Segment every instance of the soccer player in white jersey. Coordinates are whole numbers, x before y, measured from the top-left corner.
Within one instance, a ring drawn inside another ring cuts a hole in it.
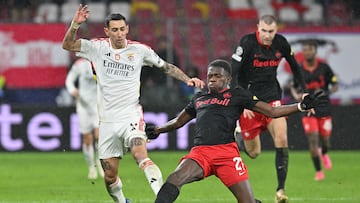
[[[122,191],[123,186],[118,174],[119,161],[123,156],[127,149],[130,149],[132,155],[136,162],[143,171],[154,193],[157,194],[162,184],[162,175],[160,169],[150,160],[146,147],[146,142],[147,138],[144,129],[143,111],[139,103],[140,77],[141,69],[143,65],[150,65],[159,68],[169,75],[184,82],[189,86],[204,87],[204,82],[196,78],[190,78],[176,66],[167,62],[162,59],[149,47],[140,43],[131,41],[126,38],[129,31],[129,27],[124,17],[120,14],[110,14],[105,20],[105,24],[104,31],[108,38],[99,39],[90,41],[85,39],[76,39],[76,33],[81,23],[85,22],[89,16],[90,11],[87,6],[80,5],[75,14],[71,24],[63,39],[63,48],[77,53],[77,55],[87,59],[93,63],[97,78],[99,122],[99,157],[105,173],[105,184],[108,192],[115,202],[122,203],[128,202]]]
[[[82,134],[83,138],[82,151],[84,155],[88,165],[88,179],[96,179],[98,176],[98,174],[103,177],[104,173],[102,168],[98,156],[95,160],[95,152],[94,147],[98,146],[97,145],[98,137],[98,123],[99,123],[98,119],[97,102],[96,103],[97,93],[96,82],[93,75],[91,64],[88,60],[82,58],[78,58],[73,64],[70,70],[67,75],[66,80],[66,87],[68,91],[71,95],[75,97],[76,101],[76,111],[78,116],[80,133]],[[78,81],[78,87],[75,86],[76,81]]]

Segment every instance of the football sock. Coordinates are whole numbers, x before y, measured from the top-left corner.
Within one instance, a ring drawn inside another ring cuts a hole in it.
[[[321,167],[320,160],[319,156],[315,156],[317,157],[312,157],[312,159],[315,169],[317,172],[320,171],[321,171]]]
[[[322,155],[329,153],[328,152],[328,148],[326,146],[322,146]]]
[[[170,183],[166,182],[161,188],[159,192],[155,201],[155,203],[173,203],[177,198],[179,194],[179,189],[174,185]]]
[[[288,158],[289,160],[288,152],[288,148],[276,148],[276,155],[275,162],[277,175],[278,183],[277,191],[285,188],[285,184],[288,168]]]
[[[89,145],[83,144],[82,146],[82,150],[89,167],[95,167],[94,156],[95,156],[94,149],[93,145]]]
[[[107,189],[110,196],[111,196],[115,203],[126,203],[126,200],[122,191],[122,183],[119,177],[117,177],[117,179],[113,184],[109,185]]]
[[[155,195],[157,195],[159,191],[163,184],[162,174],[158,166],[154,164],[150,158],[146,158],[139,163],[139,167],[143,170],[148,181]]]

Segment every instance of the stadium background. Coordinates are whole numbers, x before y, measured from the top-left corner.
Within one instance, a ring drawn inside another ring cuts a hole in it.
[[[340,90],[332,97],[334,116],[334,132],[332,142],[333,148],[341,150],[360,149],[360,138],[356,135],[360,130],[358,123],[360,114],[360,73],[357,60],[360,43],[360,16],[358,1],[334,0],[327,1],[309,0],[292,1],[278,0],[178,0],[174,1],[158,0],[108,1],[86,1],[91,11],[91,17],[86,25],[82,25],[80,32],[83,36],[88,34],[92,37],[103,37],[103,18],[110,12],[119,11],[128,17],[130,25],[129,39],[138,40],[151,46],[155,49],[157,40],[160,35],[166,35],[168,40],[168,60],[172,60],[174,49],[179,57],[179,66],[185,70],[189,66],[197,66],[200,78],[205,79],[207,62],[218,57],[229,59],[234,48],[242,35],[255,30],[258,16],[267,13],[276,15],[280,21],[280,32],[286,36],[290,42],[309,37],[323,39],[333,42],[319,49],[319,55],[327,60],[340,78]],[[75,1],[21,1],[0,1],[0,68],[1,78],[6,80],[2,93],[0,109],[0,151],[55,151],[70,150],[77,151],[81,148],[76,116],[71,98],[64,89],[64,85],[66,74],[75,57],[61,49],[61,41],[79,3]],[[159,88],[145,85],[142,91],[142,102],[144,106],[146,121],[160,124],[174,117],[186,103],[179,84],[169,78],[166,84]],[[185,128],[162,136],[149,144],[149,150],[185,150],[191,147],[193,124]],[[300,115],[289,117],[289,144],[291,149],[302,150],[307,148],[300,121]],[[289,74],[284,63],[279,69],[279,78],[285,88]],[[272,149],[271,138],[265,134],[263,138],[263,149]],[[28,17],[14,18],[16,10],[28,9]],[[294,44],[294,50],[298,51],[298,46]]]

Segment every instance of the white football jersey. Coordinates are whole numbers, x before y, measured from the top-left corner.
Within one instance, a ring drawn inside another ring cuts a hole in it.
[[[93,73],[91,65],[91,63],[87,60],[81,58],[75,61],[67,75],[65,84],[68,91],[71,93],[76,89],[75,84],[76,80],[78,80],[78,91],[77,106],[80,105],[85,108],[95,109],[96,111],[97,102],[96,104],[97,92],[96,81],[94,80]]]
[[[128,115],[136,111],[139,104],[140,88],[140,79],[141,69],[144,65],[160,67],[164,65],[165,62],[149,47],[138,42],[127,40],[127,44],[125,48],[119,49],[113,49],[109,38],[99,38],[101,39],[90,40],[81,39],[81,51],[76,53],[77,56],[83,57],[91,61],[95,69],[98,87],[98,101],[99,119],[103,122],[118,122],[128,117]]]

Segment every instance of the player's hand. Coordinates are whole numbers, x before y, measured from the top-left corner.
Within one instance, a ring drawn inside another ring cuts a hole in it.
[[[246,109],[245,108],[243,112],[244,118],[248,118],[251,119],[255,117],[255,115],[253,111]]]
[[[148,138],[148,139],[153,140],[151,139],[156,139],[159,135],[159,133],[156,133],[155,130],[156,126],[154,124],[148,123],[147,122],[145,129],[146,134]]]
[[[204,89],[205,83],[203,81],[198,78],[194,77],[187,81],[187,85],[190,86],[194,86],[202,89],[203,87]]]
[[[89,16],[90,11],[89,10],[87,5],[83,5],[81,3],[75,13],[73,20],[74,23],[80,24],[86,21]]]
[[[313,108],[317,105],[319,104],[319,98],[323,96],[324,95],[324,91],[318,91],[314,94],[309,94],[304,97],[302,103],[301,101],[300,106],[301,110],[309,110]]]

